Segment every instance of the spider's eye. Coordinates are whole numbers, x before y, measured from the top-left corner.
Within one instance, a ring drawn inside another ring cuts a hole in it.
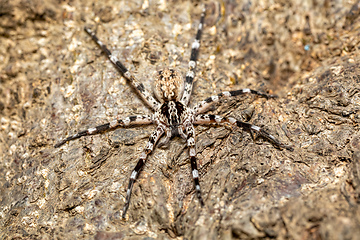
[[[168,101],[179,101],[183,92],[184,88],[184,82],[182,77],[180,73],[173,69],[166,69],[159,71],[154,74],[154,92],[159,101],[163,102]]]

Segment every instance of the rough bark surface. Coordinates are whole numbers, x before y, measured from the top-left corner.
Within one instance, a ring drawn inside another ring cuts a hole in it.
[[[284,143],[294,146],[295,151],[279,150],[263,139],[253,140],[250,133],[226,126],[196,128],[199,172],[205,207],[201,208],[194,192],[189,161],[184,141],[174,138],[167,148],[157,148],[150,157],[134,186],[132,199],[126,220],[120,219],[129,176],[154,126],[121,129],[72,141],[57,150],[53,146],[57,141],[80,130],[105,123],[116,117],[150,112],[126,81],[83,30],[84,25],[94,29],[99,37],[150,90],[153,71],[168,66],[175,67],[185,74],[202,6],[199,1],[82,1],[0,0],[0,199],[0,239],[275,239],[360,239],[360,50],[360,4],[356,1],[276,1],[271,3],[262,0],[209,2],[191,105],[221,91],[250,88],[279,95],[277,99],[266,99],[250,96],[224,101],[214,106],[210,112],[251,122],[266,129]]]

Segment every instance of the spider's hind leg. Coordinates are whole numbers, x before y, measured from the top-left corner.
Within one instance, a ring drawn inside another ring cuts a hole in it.
[[[165,131],[166,134],[164,138],[160,140],[158,144],[158,148],[167,148],[170,140],[172,137],[172,133],[170,128],[166,128]]]
[[[273,144],[277,147],[282,149],[286,149],[290,151],[291,151],[295,150],[290,146],[282,143],[269,133],[261,128],[255,125],[237,120],[231,117],[222,117],[217,115],[205,114],[201,114],[196,117],[194,124],[198,124],[202,125],[207,124],[213,124],[230,123],[230,124],[235,126],[240,127],[248,131],[252,134],[256,133],[256,137],[260,136],[264,138]]]
[[[191,163],[192,175],[194,181],[196,194],[198,199],[199,199],[201,206],[204,206],[204,203],[201,195],[201,191],[199,181],[199,174],[197,166],[196,156],[195,141],[195,131],[193,125],[186,127],[187,143],[187,145],[189,149],[189,155]]]
[[[138,161],[131,174],[126,194],[126,199],[125,204],[123,209],[122,218],[126,218],[126,213],[129,207],[131,196],[133,186],[136,179],[139,173],[143,167],[147,158],[147,157],[153,150],[160,137],[163,135],[165,127],[161,126],[158,126],[156,130],[153,132],[149,138],[149,140],[145,147],[144,151],[142,152]]]

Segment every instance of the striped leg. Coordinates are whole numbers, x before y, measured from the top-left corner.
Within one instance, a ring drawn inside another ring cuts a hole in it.
[[[72,140],[85,136],[97,134],[103,132],[107,130],[114,129],[118,127],[123,127],[135,125],[151,124],[152,123],[151,116],[147,115],[140,115],[136,116],[130,116],[123,119],[119,119],[111,121],[111,122],[82,131],[75,134],[60,141],[56,144],[53,146],[56,148],[61,146],[67,142],[71,140]]]
[[[250,89],[246,88],[244,89],[232,91],[226,91],[210,97],[199,103],[194,108],[195,113],[197,114],[202,113],[208,109],[211,105],[212,103],[217,102],[223,98],[237,96],[245,94],[250,93],[263,97],[267,98],[275,98],[276,96],[263,93]]]
[[[126,218],[126,213],[128,209],[130,201],[133,185],[146,160],[147,156],[152,152],[154,147],[158,141],[159,139],[165,131],[163,126],[160,125],[151,135],[147,144],[144,150],[141,154],[139,159],[136,165],[131,174],[126,194],[126,201],[123,210],[122,218]]]
[[[204,5],[204,7],[201,16],[200,22],[199,24],[197,33],[194,41],[192,44],[191,54],[189,64],[189,69],[186,75],[186,79],[185,84],[183,96],[182,95],[181,102],[182,102],[186,105],[187,105],[190,99],[191,94],[193,85],[193,81],[195,76],[195,72],[194,71],[196,67],[196,61],[198,56],[200,44],[200,41],[203,28],[206,9]]]
[[[129,80],[133,87],[137,90],[140,95],[144,100],[152,109],[156,110],[160,106],[157,100],[155,100],[152,96],[145,88],[143,84],[138,81],[130,71],[118,60],[116,56],[112,55],[110,51],[98,38],[91,30],[85,27],[84,29],[91,37],[101,48],[102,50],[107,56],[110,60],[124,76],[125,77]]]
[[[201,196],[201,191],[199,183],[199,175],[197,167],[196,157],[195,140],[195,131],[193,125],[186,127],[187,143],[187,145],[189,149],[189,155],[191,163],[192,174],[195,186],[195,189],[198,200],[199,199],[201,206],[204,206],[204,204],[203,200]]]
[[[211,115],[207,114],[205,115],[198,115],[195,120],[194,124],[212,124],[229,123],[236,126],[240,127],[251,132],[254,131],[260,135],[262,137],[266,139],[272,143],[276,146],[280,148],[284,148],[288,150],[293,151],[293,147],[284,144],[279,141],[274,137],[270,134],[261,128],[255,125],[254,125],[240,121],[237,120],[231,117],[223,117],[216,115]]]
[[[158,147],[166,146],[169,142],[172,136],[171,128],[165,128],[165,137],[162,139],[161,140],[158,144]]]

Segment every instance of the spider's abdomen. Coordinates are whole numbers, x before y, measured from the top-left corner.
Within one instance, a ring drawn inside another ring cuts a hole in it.
[[[186,116],[186,109],[187,109],[181,102],[177,101],[167,101],[162,104],[159,112],[160,118],[159,118],[162,122],[168,126],[173,127],[175,127],[181,124]]]
[[[166,68],[166,69],[159,71],[154,74],[154,92],[159,101],[163,103],[163,102],[168,101],[179,101],[184,89],[184,81],[180,73],[173,69],[170,69]]]

